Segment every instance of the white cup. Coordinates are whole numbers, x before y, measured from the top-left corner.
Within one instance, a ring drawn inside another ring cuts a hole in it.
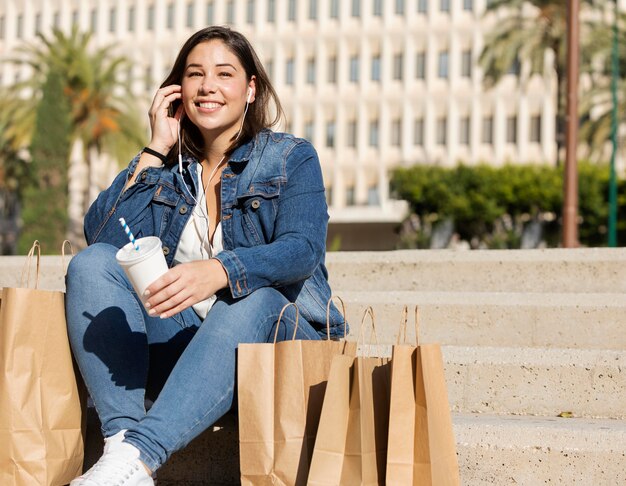
[[[162,249],[162,244],[160,238],[152,236],[136,239],[139,251],[130,242],[120,249],[116,254],[116,259],[123,269],[141,300],[144,305],[146,300],[144,293],[147,287],[159,277],[168,271],[168,267]]]

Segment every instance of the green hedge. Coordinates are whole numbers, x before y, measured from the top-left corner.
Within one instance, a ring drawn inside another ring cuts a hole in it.
[[[522,228],[529,220],[538,219],[543,221],[545,242],[550,246],[559,246],[563,194],[563,169],[541,165],[506,165],[498,168],[482,164],[474,166],[459,165],[453,168],[417,165],[407,168],[399,168],[393,172],[391,181],[392,191],[397,197],[408,201],[413,213],[419,217],[420,224],[417,233],[427,231],[428,226],[446,220],[454,221],[455,232],[463,239],[472,242],[472,247],[511,248],[518,247]],[[579,239],[583,246],[605,246],[607,239],[606,231],[608,214],[608,166],[581,162],[579,166]],[[619,189],[618,241],[620,245],[626,244],[626,181],[619,180]],[[403,246],[425,247],[428,243],[424,235],[416,234],[413,242]]]

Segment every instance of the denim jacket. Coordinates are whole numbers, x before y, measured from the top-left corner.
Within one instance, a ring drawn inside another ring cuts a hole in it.
[[[326,306],[331,295],[326,267],[324,263],[328,216],[321,170],[317,153],[309,142],[286,134],[263,130],[254,139],[235,150],[221,176],[221,218],[224,250],[216,256],[228,274],[231,295],[235,298],[243,297],[257,289],[268,286],[276,287],[292,302],[296,303],[303,317],[315,327],[322,336],[326,336]],[[121,248],[128,240],[118,221],[120,217],[124,218],[136,237],[155,235],[161,238],[167,262],[171,267],[181,234],[191,215],[196,201],[189,192],[197,193],[197,160],[190,156],[183,156],[183,176],[179,172],[178,165],[144,168],[136,179],[136,183],[123,192],[124,185],[137,168],[140,153],[132,161],[98,197],[85,216],[84,229],[88,244],[102,241]],[[331,304],[330,323],[330,337],[343,336],[343,317]]]

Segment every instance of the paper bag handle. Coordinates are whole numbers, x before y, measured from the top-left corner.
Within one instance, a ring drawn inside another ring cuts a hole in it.
[[[66,263],[65,265],[66,247],[69,245],[70,252],[72,257],[75,255],[74,250],[72,244],[70,240],[67,239],[63,241],[61,250],[61,254],[62,268],[66,270],[67,272]]]
[[[340,302],[341,306],[341,313],[343,318],[344,326],[344,339],[346,338],[347,332],[347,326],[346,311],[344,301],[338,296],[331,296],[327,302],[326,313],[326,323],[327,339],[330,340],[330,306],[334,297]]]
[[[408,306],[404,304],[402,311],[401,320],[397,340],[397,344],[406,344],[406,330],[408,319]]]
[[[30,277],[31,263],[34,256],[35,248],[37,252],[36,261],[36,274],[35,289],[37,289],[39,284],[40,270],[40,261],[41,255],[40,244],[38,240],[35,240],[27,256],[27,259],[24,265],[20,279],[20,287],[24,287],[24,278],[26,274],[26,288],[30,288]]]
[[[298,327],[299,311],[298,306],[294,303],[288,303],[282,308],[277,321],[274,339],[274,344],[276,344],[278,333],[279,328],[283,314],[288,307],[294,306],[296,310],[296,314],[295,325],[292,340],[295,340]]]
[[[363,340],[365,335],[364,330],[364,326],[365,320],[369,314],[371,326],[371,332],[366,355],[370,356],[372,340],[372,336],[376,346],[379,346],[376,333],[375,324],[375,320],[374,311],[372,307],[368,306],[365,310],[361,320],[361,324],[357,341],[358,343],[363,345],[365,344]]]

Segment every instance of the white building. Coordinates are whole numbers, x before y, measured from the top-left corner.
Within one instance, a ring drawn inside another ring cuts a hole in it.
[[[53,25],[68,31],[73,24],[94,32],[95,45],[117,43],[121,52],[133,60],[134,91],[148,102],[170,67],[179,48],[189,35],[208,24],[229,24],[249,37],[264,62],[282,101],[288,118],[285,129],[313,141],[321,158],[331,209],[331,222],[370,221],[399,221],[404,215],[400,205],[389,199],[389,170],[395,166],[422,163],[452,165],[458,163],[552,162],[555,158],[555,105],[556,83],[551,73],[520,84],[517,75],[508,75],[492,90],[485,90],[476,61],[483,46],[484,36],[497,19],[484,17],[485,0],[74,0],[0,0],[0,56],[5,57],[21,42],[33,39],[37,30],[47,34]],[[7,85],[28,72],[17,73],[10,64],[0,66],[0,83]]]

